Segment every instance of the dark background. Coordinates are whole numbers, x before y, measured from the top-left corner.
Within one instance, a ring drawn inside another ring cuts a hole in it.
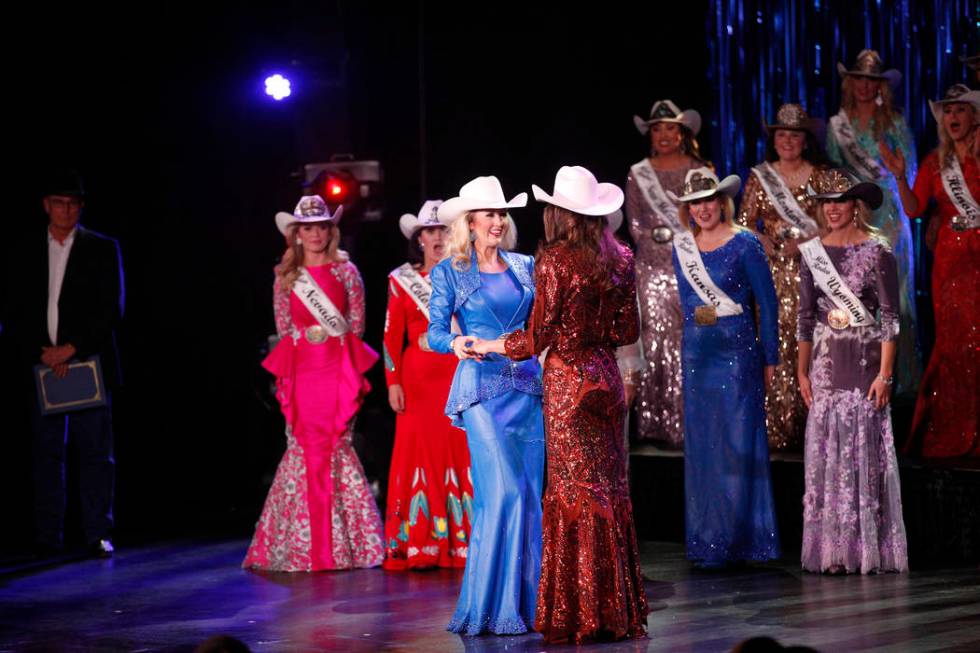
[[[353,254],[368,287],[368,342],[380,351],[386,273],[402,261],[406,243],[395,225],[402,212],[415,213],[425,197],[449,197],[476,174],[497,174],[508,195],[551,184],[556,168],[565,163],[585,163],[602,179],[623,183],[628,164],[642,157],[646,149],[631,120],[662,96],[686,106],[705,106],[706,53],[702,49],[705,2],[690,2],[659,10],[626,5],[573,13],[529,3],[488,3],[463,11],[453,4],[322,2],[289,2],[277,6],[245,5],[219,12],[149,6],[129,13],[49,9],[22,22],[8,54],[21,65],[8,70],[8,186],[4,241],[45,227],[39,189],[50,166],[75,165],[85,177],[88,197],[82,224],[120,239],[126,275],[126,315],[121,337],[125,385],[116,395],[117,539],[125,541],[231,531],[249,534],[284,445],[281,418],[268,389],[271,377],[258,366],[267,335],[274,332],[271,308],[272,269],[284,246],[272,219],[277,210],[291,211],[301,191],[294,170],[339,152],[381,161],[385,176],[383,223],[365,226]],[[30,543],[29,435],[24,407],[31,390],[4,373],[0,407],[0,517],[10,535],[0,547],[17,549]],[[375,388],[359,420],[359,447],[371,476],[383,476],[391,448],[393,424],[379,364],[370,377]],[[294,79],[295,97],[279,105],[262,95],[262,79],[276,69]],[[538,209],[515,210],[522,251],[533,251],[540,234]],[[3,370],[11,368],[10,344],[0,337]]]
[[[701,111],[709,126],[716,89],[708,82],[713,28],[707,0],[672,3],[603,3],[586,10],[567,3],[387,3],[338,0],[328,2],[239,3],[234,6],[147,4],[109,11],[48,6],[7,21],[5,84],[7,179],[2,241],[45,228],[39,190],[48,167],[68,164],[81,170],[89,190],[83,224],[121,240],[126,276],[127,308],[121,338],[125,385],[116,395],[117,539],[125,542],[213,533],[250,533],[284,444],[282,419],[268,388],[272,378],[258,367],[267,335],[274,332],[271,307],[272,269],[284,247],[272,217],[279,210],[291,211],[301,191],[294,173],[302,164],[345,152],[382,162],[385,177],[383,222],[363,225],[353,254],[368,287],[368,342],[380,352],[386,273],[403,261],[405,243],[396,226],[401,213],[415,213],[425,197],[449,197],[476,174],[497,174],[510,197],[533,183],[550,188],[555,170],[562,164],[585,164],[603,181],[623,182],[629,165],[648,152],[631,119],[662,97]],[[0,397],[0,518],[8,535],[0,550],[23,548],[30,542],[29,436],[26,420],[31,388],[4,372]],[[383,479],[394,433],[380,364],[371,373],[373,390],[359,420],[359,448],[370,476]],[[540,234],[540,208],[533,203],[515,213],[522,251],[533,252]],[[277,70],[294,79],[295,97],[277,104],[262,95],[262,79]],[[0,370],[10,371],[10,343],[0,335]],[[344,232],[357,232],[353,215],[340,223]],[[708,159],[713,138],[700,138]],[[736,94],[748,80],[733,80]]]

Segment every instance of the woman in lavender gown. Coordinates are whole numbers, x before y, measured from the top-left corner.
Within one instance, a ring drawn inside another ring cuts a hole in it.
[[[871,181],[857,184],[841,179],[833,192],[818,195],[818,217],[831,231],[821,239],[816,238],[801,245],[798,376],[802,395],[809,409],[805,438],[805,480],[802,567],[810,572],[867,573],[907,570],[907,550],[901,503],[899,479],[889,407],[899,328],[899,283],[895,256],[868,224],[873,210],[882,204],[882,190]]]

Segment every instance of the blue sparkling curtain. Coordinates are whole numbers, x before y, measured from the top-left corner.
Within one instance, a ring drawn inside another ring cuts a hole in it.
[[[941,97],[947,87],[958,82],[969,82],[968,71],[958,58],[978,51],[977,0],[710,0],[707,32],[711,61],[709,75],[716,103],[714,107],[703,107],[702,115],[710,118],[711,156],[721,173],[738,173],[744,178],[748,168],[764,158],[763,121],[774,119],[776,110],[784,102],[800,102],[812,116],[826,119],[839,110],[840,80],[836,67],[838,61],[850,68],[858,51],[869,47],[879,51],[887,68],[896,68],[904,75],[895,97],[915,136],[920,158],[936,145],[936,129],[926,101]]]

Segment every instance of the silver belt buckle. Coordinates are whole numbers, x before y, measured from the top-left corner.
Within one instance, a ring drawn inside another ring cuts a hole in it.
[[[305,328],[304,335],[307,341],[313,344],[321,344],[326,341],[328,336],[325,328],[320,325],[316,325]]]
[[[651,236],[654,241],[659,244],[663,244],[672,240],[673,235],[673,231],[671,228],[664,226],[653,227],[651,232]]]

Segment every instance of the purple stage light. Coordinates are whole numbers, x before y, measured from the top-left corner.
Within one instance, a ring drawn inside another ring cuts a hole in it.
[[[291,95],[291,85],[290,80],[278,73],[265,78],[265,91],[267,95],[278,101],[285,99]]]

